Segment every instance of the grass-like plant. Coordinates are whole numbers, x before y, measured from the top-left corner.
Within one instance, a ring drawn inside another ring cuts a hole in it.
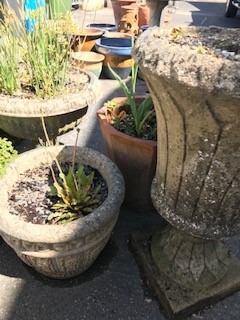
[[[138,68],[138,66],[135,62],[132,68],[131,85],[129,89],[127,85],[114,70],[108,65],[109,68],[111,72],[115,79],[116,79],[123,90],[127,98],[127,102],[126,104],[130,106],[130,109],[134,119],[135,128],[137,136],[138,137],[140,137],[143,126],[154,111],[151,107],[152,105],[152,99],[150,95],[138,106],[136,104],[136,99],[135,101],[136,93],[136,87]]]
[[[5,173],[7,165],[11,162],[17,157],[18,153],[14,148],[11,141],[10,141],[6,138],[1,138],[0,136],[0,179]]]
[[[3,22],[0,25],[0,93],[12,95],[18,91],[26,91],[39,97],[44,98],[48,98],[56,94],[62,93],[65,89],[66,80],[70,66],[69,60],[70,44],[69,36],[66,28],[52,27],[45,18],[45,12],[43,8],[36,10],[32,10],[26,13],[21,13],[21,19],[17,16],[13,10],[1,6],[0,11],[4,18]],[[30,33],[25,27],[23,20],[29,19],[35,21],[33,30]],[[74,25],[71,16],[67,15],[63,21],[70,31]]]
[[[31,87],[33,87],[37,96],[44,97],[48,97],[56,94],[64,88],[66,81],[66,76],[69,69],[69,60],[68,56],[70,49],[69,39],[68,38],[64,31],[59,28],[52,28],[47,24],[43,13],[41,9],[32,13],[33,18],[37,20],[34,26],[34,29],[31,33],[24,29],[22,33],[22,40],[21,45],[23,62],[27,69],[29,77],[28,81]]]
[[[94,181],[94,171],[91,171],[88,175],[85,171],[84,165],[76,164],[77,147],[77,143],[80,130],[78,128],[74,149],[72,161],[71,165],[69,165],[68,171],[65,175],[57,158],[54,159],[58,172],[56,175],[52,164],[48,163],[50,168],[54,182],[50,187],[51,189],[50,196],[56,196],[60,199],[51,207],[52,212],[47,219],[51,224],[64,224],[82,217],[94,211],[94,210],[101,202],[101,192],[100,194],[101,185],[95,186]],[[42,116],[42,123],[47,145],[54,145],[49,139],[44,119]]]
[[[0,92],[7,94],[13,95],[16,90],[20,88],[19,73],[19,50],[18,41],[16,41],[16,29],[12,16],[7,15],[3,8],[0,4],[0,10],[3,14],[4,20],[4,24],[0,22],[0,83]]]

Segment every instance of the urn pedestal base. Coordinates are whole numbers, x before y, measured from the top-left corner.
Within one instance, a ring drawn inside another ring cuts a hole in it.
[[[204,307],[218,301],[226,296],[238,291],[240,288],[240,262],[234,255],[230,254],[229,261],[228,271],[222,279],[216,284],[206,289],[202,289],[184,288],[168,278],[161,272],[154,262],[151,252],[151,244],[152,232],[145,233],[141,232],[137,232],[131,235],[131,246],[140,265],[145,274],[150,286],[153,288],[168,317],[168,318],[175,319],[192,314],[204,306]]]

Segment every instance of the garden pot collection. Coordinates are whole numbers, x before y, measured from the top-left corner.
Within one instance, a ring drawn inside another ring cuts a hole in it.
[[[12,247],[22,261],[47,277],[61,279],[74,277],[78,275],[88,268],[93,263],[108,241],[119,214],[119,209],[124,197],[124,182],[118,168],[107,157],[93,150],[85,148],[77,148],[77,163],[88,165],[98,170],[107,184],[108,192],[106,200],[96,209],[91,213],[84,217],[62,225],[51,225],[35,224],[27,222],[15,215],[9,213],[8,204],[8,192],[11,192],[13,185],[20,180],[25,171],[36,167],[43,163],[51,163],[57,157],[60,163],[71,162],[73,153],[73,147],[57,146],[59,147],[50,147],[38,148],[34,150],[23,153],[18,158],[8,169],[7,173],[0,182],[0,193],[1,197],[0,214],[0,234],[7,244]]]
[[[116,130],[109,122],[106,107],[102,107],[97,113],[99,123],[109,158],[116,163],[116,164],[120,169],[124,177],[126,189],[125,199],[124,201],[131,209],[138,211],[148,211],[154,208],[152,202],[150,195],[150,191],[153,177],[154,177],[156,167],[157,149],[157,142],[155,141],[145,140],[132,137]],[[121,101],[123,106],[127,99],[124,97],[113,98],[113,101]],[[143,101],[145,97],[136,97],[139,104]]]

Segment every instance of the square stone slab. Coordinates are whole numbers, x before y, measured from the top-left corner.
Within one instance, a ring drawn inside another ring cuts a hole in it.
[[[142,232],[142,231],[131,234],[131,246],[137,259],[141,266],[151,287],[153,288],[160,302],[164,308],[168,317],[171,319],[176,319],[180,317],[189,315],[199,310],[200,308],[205,307],[240,289],[240,262],[235,256],[231,255],[230,258],[231,259],[229,269],[227,273],[221,281],[213,286],[206,289],[188,289],[181,287],[162,274],[154,262],[151,255],[151,240],[152,232]]]

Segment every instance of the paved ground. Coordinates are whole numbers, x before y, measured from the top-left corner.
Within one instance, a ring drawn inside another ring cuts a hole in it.
[[[49,279],[40,275],[22,263],[12,250],[0,239],[0,320],[119,320],[161,320],[165,319],[162,309],[156,300],[153,292],[148,289],[145,279],[139,268],[129,247],[129,236],[135,230],[145,230],[157,225],[161,220],[160,215],[155,211],[143,214],[131,211],[124,207],[120,211],[120,216],[110,241],[97,260],[89,270],[75,279],[63,281]],[[113,80],[102,80],[103,94],[97,104],[91,106],[81,126],[81,136],[79,144],[88,146],[100,151],[105,152],[99,129],[97,124],[95,112],[102,106],[103,102],[120,93],[118,86]],[[235,293],[209,308],[192,315],[188,320],[200,319],[209,320],[240,320],[240,293]],[[225,21],[221,13],[223,1],[215,2],[217,10],[214,16],[210,15],[211,4],[196,1],[193,8],[203,7],[205,11],[201,12],[201,16],[214,17],[214,21]],[[104,9],[97,12],[95,22],[113,22],[112,14],[110,9]],[[73,144],[75,140],[75,130],[59,138],[60,143]],[[233,238],[229,243],[233,251],[240,257],[240,238]],[[189,16],[187,12],[181,9],[179,1],[179,12],[173,17],[172,24],[177,19],[176,15]],[[147,90],[143,82],[139,81],[138,88],[139,92],[143,93]],[[188,3],[183,3],[184,8],[193,5]],[[75,15],[80,18],[80,11]],[[234,23],[240,19],[238,15]],[[93,18],[88,16],[88,22]]]

